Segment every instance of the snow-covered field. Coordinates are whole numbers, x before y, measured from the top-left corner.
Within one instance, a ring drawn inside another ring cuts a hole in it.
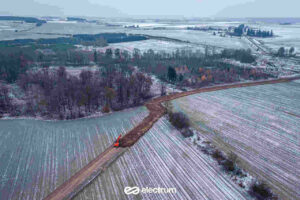
[[[31,24],[25,23],[17,26],[12,24],[13,22],[6,21],[2,21],[2,24],[0,24],[0,40],[26,39],[50,38],[65,37],[70,34],[95,34],[109,32],[125,32],[121,28],[117,27],[107,27],[104,25],[100,25],[92,23],[62,23],[58,22],[46,23],[39,27],[36,27],[35,24]],[[1,26],[6,27],[1,29]],[[16,29],[19,32],[15,32]]]
[[[112,44],[108,45],[114,49],[118,48],[122,50],[126,50],[130,52],[131,52],[136,48],[140,50],[141,52],[145,52],[149,50],[150,49],[154,50],[156,52],[165,51],[163,52],[171,53],[177,50],[183,50],[181,49],[195,51],[200,50],[204,51],[204,47],[202,46],[197,45],[193,44],[172,42],[168,41],[163,41],[152,39],[144,41],[129,42]]]
[[[102,199],[153,199],[157,200],[174,199],[182,200],[209,199],[213,199],[217,200],[224,199],[237,200],[246,199],[250,199],[247,193],[235,183],[224,173],[213,159],[203,153],[194,145],[186,140],[163,116],[150,130],[150,131],[111,166],[73,199],[78,200],[84,200],[89,199],[93,200]],[[154,188],[158,187],[163,188],[176,188],[176,194],[147,194],[141,193],[137,195],[126,195],[123,188],[128,187],[137,186],[141,188],[149,187]]]
[[[265,179],[283,197],[289,199],[295,199],[299,198],[300,174],[299,166],[300,158],[299,139],[300,131],[300,108],[299,104],[300,98],[300,80],[287,83],[240,88],[200,94],[190,96],[173,101],[175,108],[188,114],[195,123],[197,128],[206,132],[206,136],[217,144],[221,148],[226,151],[234,151],[241,159],[245,161],[244,168],[260,178]]]
[[[148,22],[140,23],[127,21],[111,23],[106,21],[111,24],[118,24],[122,26],[106,26],[105,23],[64,23],[52,21],[36,28],[34,24],[20,23],[5,21],[0,22],[0,40],[5,40],[30,38],[34,39],[41,38],[61,37],[62,35],[75,34],[86,34],[109,33],[121,32],[137,34],[145,34],[155,36],[169,37],[203,45],[209,45],[224,48],[234,48],[238,49],[242,48],[246,49],[251,47],[248,42],[240,38],[225,36],[227,37],[213,36],[213,31],[206,32],[200,31],[186,30],[186,27],[210,27],[227,28],[230,26],[237,26],[242,23],[264,30],[273,30],[276,37],[272,38],[256,38],[259,40],[267,47],[276,51],[282,46],[287,47],[294,47],[298,50],[300,50],[300,24],[284,25],[265,23],[261,23],[233,22],[193,21],[179,22]],[[142,49],[148,46],[154,45],[154,47],[160,44],[150,42],[146,45],[137,43],[137,46],[141,45]],[[127,25],[139,25],[140,28],[123,28]],[[155,28],[164,28],[156,31]],[[130,48],[130,43],[129,45],[124,48]],[[170,49],[174,46],[172,43]],[[15,32],[16,29],[20,32]]]
[[[93,118],[59,122],[47,121],[18,119],[14,120],[0,120],[0,183],[0,199],[6,200],[17,199],[42,199],[86,165],[115,141],[119,134],[127,132],[142,120],[146,116],[148,112],[145,107],[141,107],[103,116],[99,118]]]
[[[131,53],[132,53],[135,48],[140,50],[142,53],[147,51],[151,49],[156,52],[163,52],[170,53],[174,52],[178,49],[179,50],[190,50],[194,52],[198,50],[202,51],[203,52],[205,48],[203,46],[195,45],[196,44],[181,43],[168,41],[164,41],[153,39],[148,39],[150,40],[138,41],[129,42],[117,43],[113,43],[106,47],[99,47],[87,46],[77,45],[77,46],[80,50],[89,51],[95,51],[105,52],[106,49],[111,49],[116,50],[114,49],[119,49],[122,51],[127,51]]]
[[[264,23],[262,24],[258,24],[250,25],[255,27],[260,28],[263,30],[273,30],[274,33],[276,37],[270,38],[258,38],[258,40],[262,41],[265,45],[275,51],[276,51],[281,47],[287,47],[285,48],[295,47],[299,54],[300,48],[300,24],[285,25],[273,24],[268,24]]]
[[[230,48],[241,49],[239,48],[247,49],[249,48],[249,44],[242,39],[235,37],[231,37],[227,36],[225,37],[215,36],[210,32],[197,31],[181,29],[177,29],[155,30],[144,30],[135,29],[127,31],[130,33],[141,34],[145,34],[153,36],[160,36],[172,38],[190,42],[195,44],[208,45],[214,46],[217,48]]]

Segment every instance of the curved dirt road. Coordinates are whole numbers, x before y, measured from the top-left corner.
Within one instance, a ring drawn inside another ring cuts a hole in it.
[[[149,111],[149,115],[137,126],[126,134],[125,136],[121,138],[121,148],[115,148],[111,146],[98,156],[86,166],[83,168],[67,181],[60,186],[44,199],[47,200],[57,200],[70,199],[74,196],[97,176],[103,171],[123,153],[131,146],[135,144],[153,125],[161,117],[165,114],[165,109],[161,103],[179,98],[190,95],[203,92],[208,92],[233,88],[253,86],[266,84],[270,84],[288,82],[293,80],[300,79],[300,77],[293,77],[291,78],[285,78],[273,80],[269,80],[253,82],[241,83],[203,88],[185,92],[171,94],[171,95],[160,97],[154,99],[145,104],[145,105]]]

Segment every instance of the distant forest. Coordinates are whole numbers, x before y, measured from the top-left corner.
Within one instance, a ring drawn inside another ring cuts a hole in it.
[[[234,27],[233,33],[230,34],[234,36],[239,36],[239,37],[243,35],[244,34],[248,36],[255,37],[262,37],[264,38],[269,37],[274,37],[273,30],[267,31],[258,29],[254,29],[244,25],[245,24],[242,24],[235,28]]]
[[[0,16],[0,20],[11,21],[23,21],[27,23],[37,23],[35,24],[40,25],[46,23],[48,23],[44,20],[42,20],[32,17],[25,17],[9,16]]]
[[[20,39],[5,41],[0,41],[0,45],[4,46],[21,45],[30,45],[34,44],[41,45],[49,45],[54,44],[58,45],[63,44],[67,44],[76,45],[81,44],[88,45],[103,46],[103,44],[108,43],[114,43],[127,42],[136,41],[147,40],[148,38],[144,36],[127,34],[123,33],[103,33],[94,35],[90,34],[80,34],[72,35],[72,37],[64,37],[54,38],[44,39],[44,38],[36,40],[32,39]],[[107,42],[102,42],[105,41]]]

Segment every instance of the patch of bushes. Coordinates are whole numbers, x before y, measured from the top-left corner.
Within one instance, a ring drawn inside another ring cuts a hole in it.
[[[189,127],[190,127],[190,121],[189,119],[184,113],[180,112],[173,112],[172,102],[171,104],[168,100],[168,102],[164,102],[166,103],[164,104],[167,112],[168,118],[170,122],[174,127],[178,129],[185,138],[193,136],[194,133],[193,132]]]
[[[182,128],[181,133],[185,138],[190,137],[192,137],[194,133],[193,132],[193,131],[188,128],[184,129],[183,130]]]
[[[170,113],[169,115],[169,119],[172,125],[179,129],[182,129],[189,128],[190,124],[190,120],[189,119],[184,113],[180,112],[176,112],[174,113]]]
[[[237,161],[237,155],[231,152],[226,160],[223,164],[223,166],[226,171],[230,171],[232,172],[236,170],[236,165],[235,165]]]
[[[238,177],[242,179],[248,176],[243,170],[239,168],[238,164],[238,157],[235,153],[231,152],[226,156],[224,153],[219,150],[214,146],[212,146],[210,142],[205,141],[201,143],[206,145],[201,145],[197,146],[201,149],[201,151],[208,155],[212,156],[224,170],[227,174],[230,174],[232,178],[234,176],[233,181],[238,184],[241,188],[245,189],[246,187],[243,181],[244,180],[240,181],[237,182]],[[278,200],[278,196],[274,195],[271,190],[266,183],[262,182],[260,182],[255,179],[256,181],[253,182],[247,191],[250,195],[256,199],[261,200]],[[199,142],[199,137],[198,140]]]
[[[221,57],[224,58],[234,59],[239,61],[243,63],[251,63],[255,62],[255,58],[252,54],[250,49],[246,50],[242,49],[241,50],[229,49],[224,49],[221,54]]]
[[[223,168],[227,171],[231,171],[231,172],[235,170],[235,165],[233,161],[229,160],[225,160],[222,164]]]
[[[270,189],[266,183],[262,182],[254,182],[251,186],[249,190],[250,195],[254,197],[259,200],[261,200],[272,199],[273,195]]]
[[[229,172],[233,172],[237,170],[236,167],[237,156],[233,153],[231,152],[227,159],[223,154],[223,153],[218,150],[215,150],[212,155],[213,158],[222,166],[225,171]]]
[[[224,160],[225,160],[225,158],[223,154],[218,150],[215,150],[212,155],[212,157],[218,161],[218,163],[219,163]]]

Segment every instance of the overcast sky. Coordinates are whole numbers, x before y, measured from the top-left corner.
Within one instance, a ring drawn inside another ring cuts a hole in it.
[[[300,11],[296,10],[300,8],[300,0],[1,0],[0,15],[12,14],[15,15],[53,15],[51,16],[62,15],[91,16],[111,17],[128,16],[172,16],[195,17],[278,17],[300,17]]]

